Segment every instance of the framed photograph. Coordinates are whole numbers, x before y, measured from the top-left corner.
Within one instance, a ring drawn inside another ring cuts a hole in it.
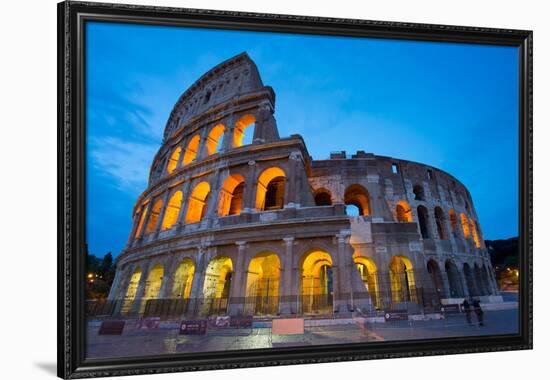
[[[532,35],[530,31],[97,3],[65,2],[58,4],[58,240],[58,376],[75,378],[509,350],[532,348]]]

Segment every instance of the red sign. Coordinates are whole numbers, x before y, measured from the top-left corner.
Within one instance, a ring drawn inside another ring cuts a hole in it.
[[[207,328],[207,320],[185,320],[181,322],[179,333],[181,335],[202,335],[206,334]]]

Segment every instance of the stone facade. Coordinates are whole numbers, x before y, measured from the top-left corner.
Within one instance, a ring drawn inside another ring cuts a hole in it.
[[[275,94],[272,88],[263,84],[256,66],[245,52],[213,68],[188,89],[176,103],[167,123],[163,143],[152,163],[148,187],[137,199],[133,212],[133,225],[126,247],[117,259],[117,272],[109,297],[120,302],[121,312],[144,313],[148,302],[163,300],[184,303],[184,310],[205,314],[248,314],[281,315],[319,313],[373,312],[391,309],[426,310],[436,308],[442,303],[459,302],[463,297],[476,296],[485,301],[497,299],[498,290],[472,199],[467,189],[451,175],[430,166],[359,151],[350,157],[344,152],[332,153],[328,160],[311,160],[302,136],[280,137],[274,116]],[[353,206],[357,215],[347,215]]]

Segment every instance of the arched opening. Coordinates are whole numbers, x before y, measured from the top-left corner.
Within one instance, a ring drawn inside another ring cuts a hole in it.
[[[239,174],[232,174],[227,177],[224,182],[220,191],[220,198],[218,208],[218,216],[236,215],[240,214],[242,207],[244,187],[244,178]]]
[[[304,254],[302,262],[302,280],[301,284],[302,304],[302,313],[332,313],[333,309],[333,283],[332,260],[330,254],[321,250],[313,250]]]
[[[413,187],[413,189],[414,199],[418,201],[424,201],[425,199],[424,189],[422,185],[418,184]]]
[[[196,159],[198,153],[200,140],[200,136],[198,134],[194,136],[193,136],[189,142],[186,148],[183,159],[183,165],[186,165],[192,162]]]
[[[192,284],[195,268],[193,261],[189,258],[184,258],[179,264],[175,272],[174,276],[174,280],[172,290],[172,298],[181,299],[189,299],[190,297]]]
[[[271,210],[282,209],[284,204],[285,182],[286,176],[283,170],[277,167],[270,167],[261,173],[258,180],[256,199],[256,209],[261,210]]]
[[[470,226],[471,232],[474,242],[476,248],[480,248],[480,242],[477,231],[476,226],[476,225],[473,219],[470,218]]]
[[[472,296],[478,296],[479,294],[478,290],[475,283],[472,271],[469,265],[470,264],[465,263],[463,266],[464,275],[466,279],[466,284],[468,288],[469,295]]]
[[[280,261],[277,254],[270,252],[264,252],[256,255],[250,262],[248,269],[246,293],[246,303],[245,314],[273,315],[278,313],[279,282],[280,276]]]
[[[380,294],[379,293],[377,275],[377,269],[376,265],[373,260],[360,255],[354,254],[354,262],[363,282],[365,288],[369,293],[373,304],[378,307],[379,305]]]
[[[167,166],[167,170],[168,174],[170,174],[176,169],[181,153],[181,147],[177,147],[173,152],[168,162]]]
[[[421,235],[423,239],[430,239],[431,237],[429,225],[429,218],[427,209],[423,206],[418,206],[417,211],[418,215],[418,219]]]
[[[439,207],[435,207],[434,212],[437,230],[439,239],[442,240],[447,240],[448,238],[447,231],[445,225],[445,214],[441,208]]]
[[[217,256],[209,262],[205,275],[203,291],[205,302],[205,311],[208,315],[215,314],[225,314],[227,311],[228,302],[230,293],[233,268],[231,259],[226,256]]]
[[[444,298],[445,291],[444,286],[442,275],[438,264],[434,259],[430,259],[427,264],[427,270],[431,278],[432,284],[435,291],[435,294],[439,299]]]
[[[223,135],[225,128],[223,124],[218,124],[212,128],[207,138],[206,144],[207,154],[211,155],[218,152],[221,148],[222,144],[221,138]]]
[[[188,207],[186,217],[186,223],[193,223],[200,222],[204,217],[206,213],[207,209],[208,196],[210,191],[210,185],[206,182],[202,182],[196,185],[191,194],[188,203]]]
[[[416,290],[413,269],[412,264],[408,258],[404,256],[393,256],[389,265],[392,300],[394,303],[407,302],[416,302]]]
[[[452,232],[455,237],[458,231],[458,223],[455,211],[452,209],[450,209],[449,212],[449,217],[451,224]]]
[[[133,273],[130,279],[126,292],[121,310],[121,314],[126,314],[130,312],[136,295],[138,286],[142,275],[142,270],[138,267]]]
[[[320,188],[322,189],[318,189],[315,193],[315,197],[314,198],[316,206],[328,206],[332,205],[332,202],[331,195],[330,191],[324,188]]]
[[[158,199],[154,204],[151,210],[151,213],[146,227],[145,234],[148,234],[154,232],[157,225],[161,209],[162,209],[162,205],[163,203],[161,199]]]
[[[412,215],[412,211],[409,205],[406,201],[401,201],[397,204],[396,209],[396,217],[398,222],[400,222],[411,223],[413,220]]]
[[[469,239],[470,237],[470,230],[468,220],[468,219],[463,212],[460,215],[461,221],[464,237],[465,239]]]
[[[177,222],[181,206],[183,194],[182,191],[176,191],[171,197],[167,205],[161,229],[163,230],[167,230],[173,227],[176,222]]]
[[[451,298],[457,298],[464,297],[464,293],[462,285],[461,277],[457,267],[453,261],[447,260],[445,263],[445,269],[449,284],[449,290]]]
[[[369,203],[369,195],[367,189],[362,186],[358,184],[353,184],[348,187],[345,192],[344,197],[344,203],[347,205],[352,205],[357,207],[360,216],[366,216],[370,214]]]
[[[142,230],[143,226],[148,210],[148,206],[146,207],[142,207],[141,212],[140,210],[139,222],[135,233],[134,238],[138,238],[139,237]]]
[[[147,301],[150,300],[157,299],[159,295],[160,290],[162,283],[164,272],[163,266],[158,262],[150,271],[148,275],[145,283],[145,287],[143,299],[141,304],[141,308],[140,313],[142,313],[145,309]]]
[[[245,145],[251,144],[254,130],[252,127],[252,133],[246,133],[245,135],[245,130],[251,126],[255,125],[256,120],[254,116],[250,114],[246,114],[239,119],[235,124],[233,140],[234,147],[239,147]]]

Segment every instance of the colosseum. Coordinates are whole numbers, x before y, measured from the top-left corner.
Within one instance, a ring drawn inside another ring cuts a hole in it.
[[[313,160],[301,135],[279,136],[275,115],[275,94],[272,88],[263,84],[257,66],[246,53],[242,53],[213,68],[197,80],[177,101],[166,124],[163,142],[151,165],[148,186],[138,198],[133,209],[133,225],[125,248],[117,258],[117,272],[109,295],[122,315],[164,315],[169,313],[181,316],[236,315],[269,317],[300,315],[348,315],[353,312],[371,315],[389,310],[407,310],[410,314],[437,311],[444,304],[461,303],[464,297],[476,296],[484,303],[501,300],[472,199],[467,188],[451,175],[428,165],[359,151],[349,156],[345,151],[332,152],[327,160]]]

